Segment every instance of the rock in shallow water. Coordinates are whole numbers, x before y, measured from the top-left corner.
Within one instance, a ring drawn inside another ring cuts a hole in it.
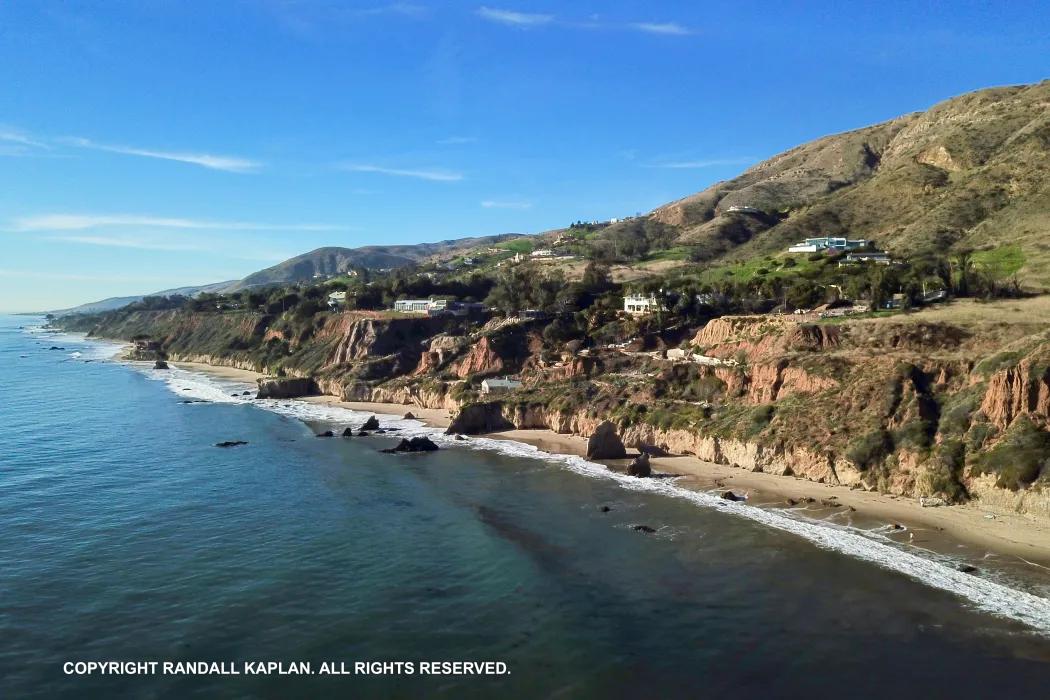
[[[361,427],[360,429],[363,431],[372,430],[378,430],[380,426],[378,419],[374,415],[369,417]]]
[[[215,444],[216,447],[225,448],[235,447],[237,446],[246,445],[249,443],[247,441],[235,440],[233,441],[226,441],[220,442]]]
[[[402,439],[396,447],[380,450],[385,453],[416,452],[431,452],[440,449],[437,445],[426,436],[418,436],[408,439]]]
[[[650,477],[652,472],[650,464],[650,459],[648,454],[642,453],[631,462],[627,469],[627,474],[632,476],[641,477]]]

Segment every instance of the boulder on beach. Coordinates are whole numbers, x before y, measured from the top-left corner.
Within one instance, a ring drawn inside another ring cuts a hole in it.
[[[166,370],[170,369],[170,368],[166,361],[161,359],[157,359],[154,364],[154,370]]]
[[[258,386],[257,399],[287,399],[318,394],[318,388],[314,380],[309,378],[283,377],[279,378],[258,378]]]
[[[586,459],[621,459],[627,456],[626,450],[619,436],[613,423],[605,421],[598,425],[588,440],[586,455]]]
[[[728,501],[739,502],[747,500],[745,496],[737,495],[733,491],[727,490],[721,494],[721,498]]]
[[[429,452],[436,451],[440,448],[427,436],[418,436],[407,439],[403,438],[396,447],[380,450],[385,453],[394,453],[409,452],[413,453],[420,452]]]
[[[334,437],[334,432],[331,430],[327,430],[317,434],[316,437],[323,438],[329,438]]]
[[[341,435],[345,438],[349,438],[353,436],[353,429],[349,427],[345,428]]]
[[[403,419],[414,420],[416,419],[416,416],[411,412],[406,412],[403,417]]]
[[[652,472],[650,464],[650,458],[648,454],[643,452],[628,465],[626,473],[631,476],[642,477],[647,477],[651,476]]]
[[[378,430],[380,426],[379,422],[375,415],[371,415],[360,428],[362,430]]]
[[[239,446],[248,444],[248,441],[236,440],[226,441],[220,442],[215,444],[216,447],[223,448],[227,448]]]
[[[637,446],[640,453],[653,457],[666,457],[670,455],[666,450],[658,446],[652,445],[641,445]]]
[[[502,411],[503,405],[498,402],[468,404],[462,407],[445,432],[449,435],[458,433],[465,434],[480,434],[512,429],[516,426],[505,418]]]

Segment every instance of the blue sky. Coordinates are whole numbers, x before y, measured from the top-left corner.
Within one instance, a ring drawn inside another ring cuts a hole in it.
[[[583,220],[642,212],[736,174],[748,165],[812,138],[884,120],[973,89],[1045,79],[1050,45],[1045,3],[817,2],[404,2],[110,0],[106,2],[6,2],[0,8],[0,310],[51,309],[106,297],[235,278],[318,246],[408,243],[504,232],[535,232]]]

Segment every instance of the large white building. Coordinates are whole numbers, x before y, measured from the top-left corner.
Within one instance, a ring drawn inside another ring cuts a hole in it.
[[[660,300],[653,294],[631,294],[624,297],[624,311],[634,315],[653,313],[658,311],[665,310]]]
[[[838,252],[865,248],[870,245],[870,241],[866,239],[848,239],[844,237],[831,237],[808,238],[804,241],[793,245],[788,248],[788,253],[809,253],[825,251]]]
[[[426,299],[408,299],[404,300],[397,300],[394,304],[394,310],[398,312],[409,313],[426,313],[431,309],[436,300]]]
[[[481,384],[481,394],[499,394],[515,390],[522,387],[522,381],[506,378],[492,378],[483,380]]]

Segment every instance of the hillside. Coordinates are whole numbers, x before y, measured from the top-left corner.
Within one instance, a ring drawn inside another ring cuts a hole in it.
[[[518,237],[518,234],[500,234],[491,236],[473,237],[412,245],[366,246],[357,248],[325,247],[309,252],[247,276],[232,286],[230,290],[273,284],[285,284],[310,280],[316,275],[332,275],[342,273],[352,268],[386,269],[402,267],[417,263],[432,257],[451,254],[459,251],[498,243]]]
[[[818,139],[766,160],[733,179],[716,184],[699,193],[657,208],[647,218],[612,225],[600,235],[605,240],[632,232],[640,236],[644,225],[669,229],[671,245],[688,248],[693,259],[709,262],[746,259],[781,251],[794,240],[821,235],[869,238],[899,254],[931,250],[986,249],[1009,245],[1021,248],[1004,273],[1018,272],[1025,283],[1050,286],[1050,170],[1050,80],[1035,85],[987,89],[947,100],[924,112],[906,115],[877,125]],[[747,212],[729,211],[732,207],[748,207]]]

